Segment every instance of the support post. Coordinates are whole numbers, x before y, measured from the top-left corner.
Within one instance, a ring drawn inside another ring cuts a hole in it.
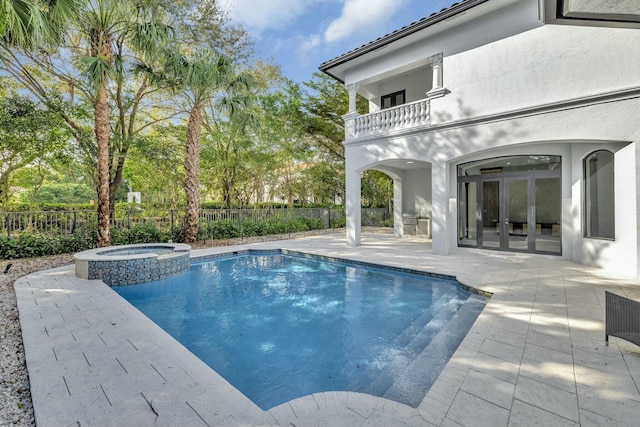
[[[446,256],[449,252],[449,239],[447,222],[449,201],[448,196],[448,181],[447,177],[448,171],[445,163],[439,162],[433,162],[432,166],[432,249],[433,253]]]
[[[361,180],[360,173],[356,171],[349,171],[346,176],[346,240],[347,246],[359,246],[361,242]],[[346,168],[347,172],[350,169]]]
[[[393,214],[394,220],[394,235],[398,237],[404,237],[404,229],[402,221],[403,200],[402,189],[402,179],[393,179],[394,195],[394,210]]]
[[[432,68],[432,88],[426,94],[428,98],[431,98],[444,96],[445,92],[445,89],[443,85],[443,54],[439,53],[428,58]]]

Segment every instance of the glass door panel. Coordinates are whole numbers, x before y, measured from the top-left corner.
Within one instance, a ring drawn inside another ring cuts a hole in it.
[[[535,180],[535,251],[561,254],[561,182],[560,178],[539,178]]]
[[[459,213],[458,217],[460,222],[458,226],[458,240],[460,245],[464,245],[477,246],[478,238],[477,204],[478,204],[477,190],[478,184],[475,182],[460,182],[458,191],[459,197]]]
[[[504,223],[506,228],[505,232],[508,237],[506,243],[508,249],[522,250],[527,251],[529,246],[528,241],[528,193],[529,179],[505,179],[506,192],[505,197],[505,218]]]
[[[482,246],[489,248],[501,248],[501,236],[502,234],[500,216],[500,180],[490,181],[481,181],[482,191]]]

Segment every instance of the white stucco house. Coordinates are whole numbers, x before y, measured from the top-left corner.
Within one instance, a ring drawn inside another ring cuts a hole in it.
[[[446,255],[455,247],[551,254],[580,263],[600,266],[610,271],[634,276],[640,274],[640,0],[465,0],[320,65],[320,70],[346,84],[351,104],[345,119],[347,245],[360,245],[360,175],[366,169],[378,169],[394,180],[394,233],[403,236],[403,212],[431,217],[432,252]],[[355,109],[356,93],[369,100],[369,113],[361,115]]]

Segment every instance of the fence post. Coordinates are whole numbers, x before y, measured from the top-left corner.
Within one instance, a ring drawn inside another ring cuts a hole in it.
[[[9,212],[7,215],[7,236],[9,240],[11,237],[11,215]]]
[[[130,221],[130,211],[128,208],[126,212],[127,216],[127,229],[130,229],[131,228]]]
[[[75,233],[77,217],[76,216],[76,211],[73,211],[73,220],[71,234],[73,234]]]

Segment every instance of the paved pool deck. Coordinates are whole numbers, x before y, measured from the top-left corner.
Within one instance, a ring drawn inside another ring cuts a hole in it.
[[[38,272],[22,278],[15,284],[37,426],[446,426],[637,426],[640,421],[640,347],[612,337],[608,348],[604,342],[604,293],[605,289],[640,301],[640,282],[635,278],[612,277],[599,270],[549,256],[455,249],[450,256],[432,255],[430,242],[414,238],[397,238],[387,234],[363,234],[361,247],[347,248],[343,233],[192,251],[192,257],[249,249],[285,249],[452,275],[467,285],[494,293],[486,307],[417,409],[370,395],[348,392],[323,392],[291,401],[264,412],[102,282],[77,279],[71,266]]]

